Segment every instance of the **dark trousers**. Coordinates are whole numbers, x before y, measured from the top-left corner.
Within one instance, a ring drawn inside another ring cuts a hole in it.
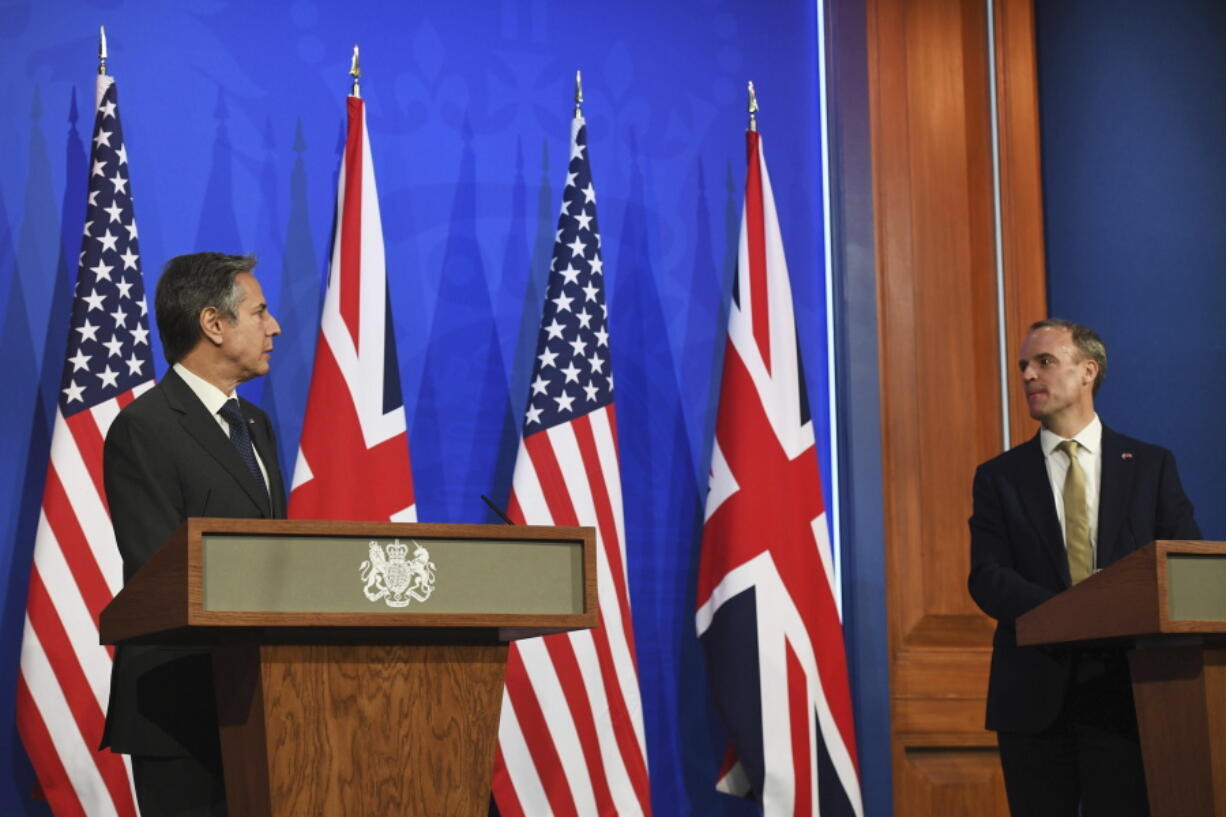
[[[224,783],[219,755],[202,759],[190,756],[168,757],[132,756],[134,785],[141,817],[227,817]]]
[[[1147,817],[1149,812],[1143,765],[1129,675],[1121,653],[1087,653],[1077,658],[1064,709],[1054,724],[1037,733],[998,732],[998,743],[1010,810],[1013,817],[1116,817]]]

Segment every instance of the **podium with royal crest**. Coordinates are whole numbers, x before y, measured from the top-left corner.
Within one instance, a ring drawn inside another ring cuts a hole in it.
[[[100,627],[103,644],[211,645],[229,813],[234,817],[286,817],[302,815],[436,815],[486,817],[509,641],[594,627],[598,621],[593,528],[190,518],[186,521],[102,612]]]

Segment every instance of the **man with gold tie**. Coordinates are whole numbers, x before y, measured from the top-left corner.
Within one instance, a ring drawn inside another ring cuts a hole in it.
[[[1033,324],[1021,347],[1019,366],[1030,415],[1042,424],[1037,436],[978,467],[974,480],[969,589],[978,606],[997,621],[987,702],[987,728],[997,731],[1007,793],[1013,817],[1093,817],[1149,814],[1128,665],[1122,649],[1058,647],[1017,647],[1014,625],[1018,616],[1155,539],[1200,539],[1191,504],[1183,492],[1172,454],[1166,449],[1125,437],[1104,426],[1095,412],[1094,398],[1107,372],[1106,346],[1093,330],[1065,320],[1050,319]]]

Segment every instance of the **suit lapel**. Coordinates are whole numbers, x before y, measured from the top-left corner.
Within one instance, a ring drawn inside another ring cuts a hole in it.
[[[1131,456],[1125,457],[1126,452],[1121,436],[1103,427],[1098,524],[1098,557],[1096,567],[1105,567],[1123,555],[1119,549],[1120,529],[1127,510],[1127,499],[1131,494],[1135,475],[1134,460]]]
[[[180,413],[180,424],[193,439],[224,468],[264,515],[270,515],[269,496],[248,469],[217,421],[209,413],[187,384],[171,368],[160,385],[165,392],[172,407]]]
[[[1021,464],[1022,471],[1017,481],[1021,501],[1035,530],[1039,533],[1043,549],[1066,585],[1071,586],[1067,554],[1056,508],[1054,496],[1039,436],[1037,433],[1026,445],[1026,452]]]
[[[271,517],[276,518],[283,518],[285,514],[285,502],[282,493],[283,480],[281,476],[274,443],[261,423],[255,422],[249,422],[248,426],[254,446],[257,451],[266,471],[268,479],[268,494],[271,501]]]

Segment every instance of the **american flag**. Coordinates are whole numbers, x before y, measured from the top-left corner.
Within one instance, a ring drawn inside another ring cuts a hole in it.
[[[387,291],[387,279],[380,213],[363,100],[354,95],[347,98],[348,132],[338,187],[338,210],[329,277],[306,412],[288,507],[289,518],[416,521],[405,414],[401,395],[391,308]]]
[[[761,802],[766,817],[863,815],[846,662],[814,436],[798,349],[790,286],[771,188],[758,132],[747,133],[749,162],[739,253],[713,451],[697,591],[696,629],[705,649],[714,698],[729,739],[729,751],[716,788]]]
[[[625,561],[624,534],[610,353],[600,242],[584,120],[576,116],[572,124],[570,157],[524,425],[513,477],[508,515],[518,523],[596,527],[600,626],[590,631],[518,641],[510,649],[493,782],[494,799],[502,817],[645,815],[651,814],[647,763]]]
[[[98,76],[86,215],[69,336],[31,572],[17,693],[17,721],[22,740],[54,815],[137,815],[126,758],[106,750],[99,751],[109,690],[113,648],[99,645],[98,616],[122,585],[122,567],[109,516],[102,479],[102,447],[108,428],[120,410],[155,382],[136,228],[115,85],[111,76]]]

